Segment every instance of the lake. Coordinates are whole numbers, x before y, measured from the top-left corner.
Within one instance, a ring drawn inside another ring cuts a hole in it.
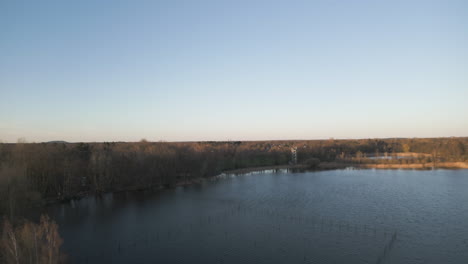
[[[329,171],[294,173],[284,171],[256,173],[235,176],[227,175],[198,184],[164,191],[109,194],[99,198],[88,198],[70,203],[52,206],[47,210],[59,224],[64,243],[63,248],[73,263],[286,263],[459,263],[468,263],[468,170],[335,170]]]

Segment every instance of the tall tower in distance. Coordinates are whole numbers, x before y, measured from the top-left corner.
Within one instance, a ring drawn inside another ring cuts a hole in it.
[[[297,164],[297,147],[291,147],[291,163],[293,164]]]

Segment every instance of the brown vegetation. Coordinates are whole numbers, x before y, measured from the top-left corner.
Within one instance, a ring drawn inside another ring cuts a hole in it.
[[[374,169],[413,169],[422,170],[433,169],[432,164],[410,163],[405,164],[395,163],[354,163],[332,162],[321,162],[317,169],[327,170],[336,169],[342,169],[350,167],[356,168],[369,169],[373,168]],[[446,169],[468,169],[468,162],[441,162],[437,164],[437,168]]]
[[[299,165],[314,168],[337,167],[324,164],[329,161],[344,167],[350,164],[361,164],[361,167],[439,167],[450,162],[465,162],[468,158],[468,138],[438,138],[434,139],[384,139],[284,141],[220,142],[186,142],[174,143],[141,141],[134,143],[50,143],[27,144],[23,142],[16,144],[0,144],[0,214],[7,217],[10,221],[23,214],[23,209],[42,204],[48,200],[65,200],[95,193],[167,187],[197,181],[198,179],[217,175],[224,171],[261,167],[287,166],[291,160],[291,147],[297,148],[297,160]],[[374,156],[382,156],[387,158],[378,159]]]
[[[65,259],[64,255],[60,251],[60,247],[63,242],[59,235],[57,224],[46,216],[41,216],[40,223],[36,224],[30,221],[26,221],[14,228],[11,223],[7,220],[4,221],[2,234],[0,242],[0,262],[5,263],[20,264],[24,263],[45,264],[50,264],[63,263]]]

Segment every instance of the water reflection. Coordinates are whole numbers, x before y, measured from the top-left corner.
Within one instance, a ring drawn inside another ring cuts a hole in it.
[[[187,186],[161,192],[120,193],[85,199],[66,205],[60,205],[50,208],[50,213],[56,217],[65,241],[65,249],[75,263],[152,263],[156,262],[167,263],[461,263],[468,259],[468,191],[468,170],[409,171],[397,170],[338,170],[321,172],[295,173],[276,171],[235,176],[226,174],[198,185]]]

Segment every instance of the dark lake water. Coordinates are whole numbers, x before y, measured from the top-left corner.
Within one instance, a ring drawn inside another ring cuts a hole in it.
[[[446,263],[468,263],[468,170],[445,170],[423,171],[401,170],[336,170],[330,171],[299,173],[275,172],[256,173],[237,176],[226,176],[200,184],[160,192],[146,193],[109,194],[101,198],[87,198],[73,203],[54,206],[49,210],[60,226],[60,232],[65,241],[63,246],[73,263],[296,263]]]

